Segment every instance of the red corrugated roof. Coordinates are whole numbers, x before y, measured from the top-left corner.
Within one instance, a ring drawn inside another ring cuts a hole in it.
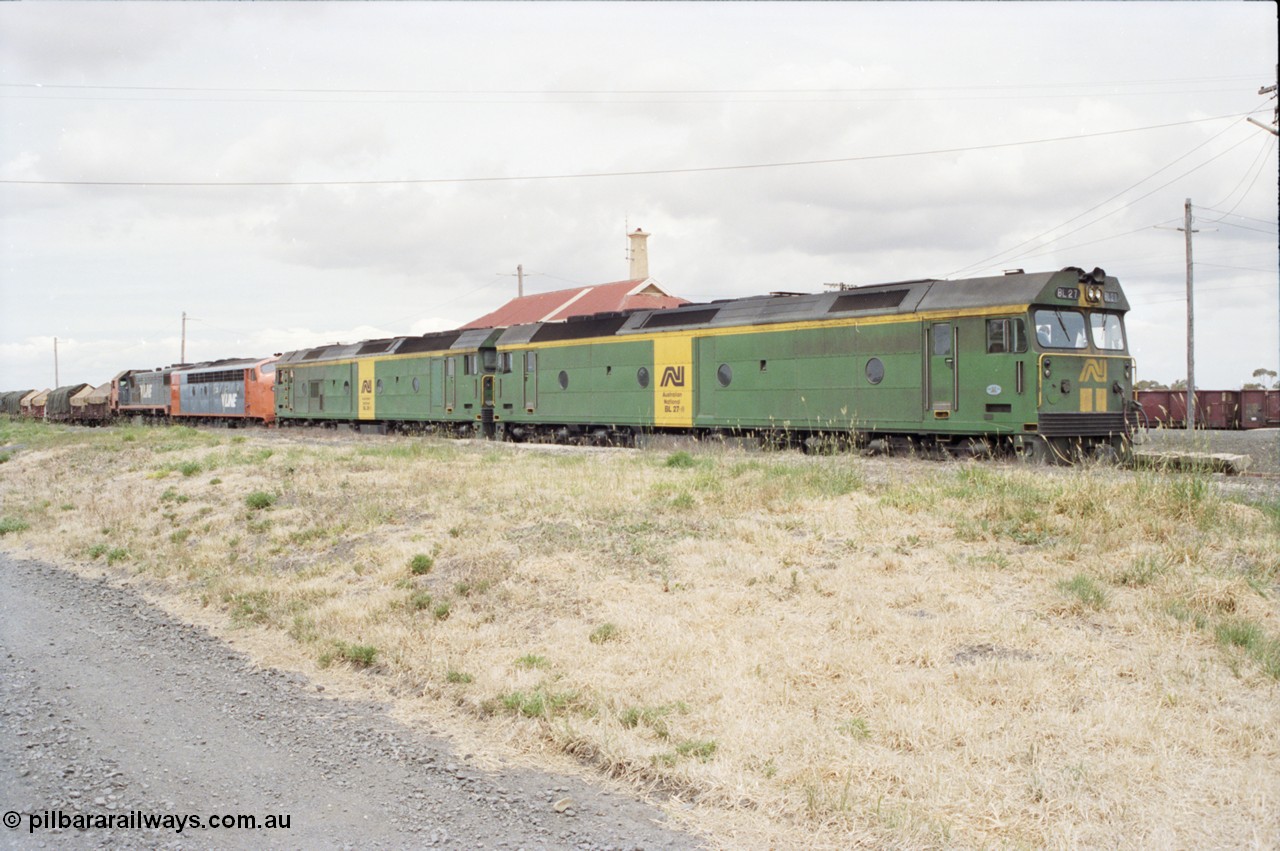
[[[624,281],[528,295],[514,299],[494,311],[465,324],[462,329],[502,327],[548,321],[562,321],[570,317],[597,313],[643,309],[659,309],[675,307],[689,303],[684,299],[669,295],[650,279]]]

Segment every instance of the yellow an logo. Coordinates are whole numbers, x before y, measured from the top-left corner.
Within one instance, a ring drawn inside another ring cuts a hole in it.
[[[1087,382],[1106,383],[1107,375],[1105,360],[1097,358],[1089,358],[1084,361],[1078,380],[1081,383]]]

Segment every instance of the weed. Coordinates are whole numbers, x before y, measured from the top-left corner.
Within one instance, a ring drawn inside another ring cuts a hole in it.
[[[262,491],[255,491],[245,497],[245,503],[250,509],[257,510],[263,510],[268,508],[276,502],[277,498],[275,495]]]
[[[215,477],[209,480],[209,485],[217,485],[221,484],[223,480],[219,477]]]
[[[186,528],[173,531],[169,536],[170,543],[180,544],[186,541],[190,534],[190,529],[184,529]]]
[[[160,500],[162,503],[173,502],[180,504],[184,504],[190,500],[190,496],[178,493],[175,488],[169,487],[165,492],[161,494]]]
[[[839,732],[854,739],[867,739],[870,735],[870,730],[868,722],[863,718],[859,717],[855,717],[842,722],[839,726]]]
[[[619,716],[620,723],[627,729],[633,729],[643,725],[651,730],[658,738],[666,740],[669,736],[669,729],[665,718],[674,711],[682,707],[678,703],[656,707],[631,707],[622,712]]]
[[[473,682],[473,676],[464,672],[453,670],[446,671],[446,681],[455,684],[468,684]]]
[[[409,563],[410,572],[415,575],[424,575],[430,572],[434,564],[434,559],[431,555],[425,554],[418,554],[413,556]]]
[[[91,546],[87,549],[86,554],[90,559],[96,559],[104,555],[109,549],[108,545],[102,543],[98,543]]]
[[[1222,621],[1215,627],[1215,636],[1219,643],[1227,647],[1241,647],[1249,657],[1259,664],[1267,675],[1275,679],[1280,679],[1280,639],[1268,637],[1261,625],[1243,618],[1230,618]]]
[[[530,692],[516,691],[499,696],[498,702],[510,713],[530,718],[549,718],[572,707],[577,702],[577,696],[571,692],[551,692],[544,686],[539,686]]]
[[[409,597],[409,607],[413,610],[419,611],[429,609],[432,604],[432,598],[430,594],[424,591],[416,591]]]
[[[301,615],[295,615],[287,633],[291,638],[300,643],[309,643],[315,641],[319,637],[315,622],[312,618]]]
[[[515,662],[516,666],[525,669],[540,669],[549,667],[549,661],[543,656],[532,654],[528,654],[519,658]]]
[[[1142,556],[1133,563],[1117,571],[1112,578],[1113,584],[1129,587],[1144,587],[1149,585],[1168,571],[1170,566],[1167,559],[1162,559],[1151,556]]]
[[[690,468],[695,466],[697,462],[690,453],[683,451],[677,451],[666,458],[665,466],[672,468]]]
[[[366,668],[372,666],[375,662],[378,651],[376,647],[370,645],[356,644],[350,644],[338,641],[335,645],[332,653],[321,656],[322,668],[336,660],[345,661],[357,667]]]
[[[109,565],[113,565],[118,562],[129,559],[129,552],[124,548],[120,547],[116,547],[106,551],[106,560]]]
[[[202,466],[199,462],[193,461],[187,461],[178,465],[177,470],[185,477],[190,477],[198,473],[202,470]]]
[[[271,622],[271,597],[267,591],[256,591],[236,594],[226,596],[230,609],[230,613],[233,623],[242,624],[266,624]]]
[[[20,532],[29,528],[29,523],[18,518],[7,516],[0,519],[0,536],[7,534]]]
[[[619,628],[614,624],[610,623],[606,623],[599,626],[592,631],[589,637],[590,642],[596,644],[603,644],[620,637],[620,633]]]
[[[702,762],[709,762],[716,752],[718,746],[715,740],[685,740],[675,745],[675,750],[678,755],[686,757],[693,757]]]
[[[12,457],[12,452],[0,452],[0,464],[8,462]]]
[[[451,602],[444,601],[437,604],[432,611],[433,617],[438,621],[444,621],[449,618],[451,611]]]
[[[1078,574],[1070,580],[1063,580],[1058,583],[1058,589],[1065,594],[1077,598],[1084,606],[1094,609],[1101,609],[1106,605],[1107,597],[1105,590],[1093,580],[1084,574]]]
[[[75,509],[74,505],[70,503],[65,503],[60,506],[61,511],[71,511]]]

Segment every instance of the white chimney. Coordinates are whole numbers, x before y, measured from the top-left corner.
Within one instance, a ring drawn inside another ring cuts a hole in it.
[[[644,280],[649,278],[647,250],[647,240],[649,234],[637,228],[635,232],[627,235],[630,243],[629,250],[630,265],[629,270],[629,280]]]

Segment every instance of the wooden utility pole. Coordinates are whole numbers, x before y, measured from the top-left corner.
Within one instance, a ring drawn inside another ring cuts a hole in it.
[[[518,297],[523,297],[523,278],[524,276],[522,264],[518,264],[517,267],[518,289]]]
[[[60,385],[59,376],[58,353],[58,340],[56,336],[54,338],[54,349],[55,371],[55,381],[54,385],[56,389]]]
[[[182,313],[181,338],[181,346],[179,363],[186,363],[185,350],[187,315],[184,310]]]
[[[1186,427],[1188,431],[1194,431],[1196,419],[1194,364],[1194,313],[1193,290],[1192,228],[1192,203],[1190,198],[1185,200],[1184,215],[1184,228],[1186,252],[1187,329],[1187,381],[1186,398],[1187,420]]]

